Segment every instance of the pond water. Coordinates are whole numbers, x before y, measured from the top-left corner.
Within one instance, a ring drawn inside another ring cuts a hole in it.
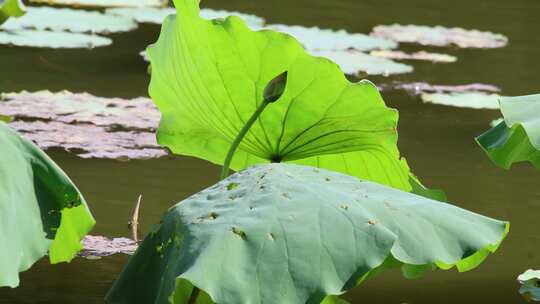
[[[474,137],[489,128],[489,122],[500,116],[498,111],[465,109],[423,104],[419,98],[400,91],[386,91],[382,93],[389,105],[400,110],[400,149],[414,170],[426,184],[444,189],[450,200],[457,205],[488,216],[512,221],[511,233],[498,252],[473,272],[458,274],[455,270],[433,272],[418,280],[405,280],[398,271],[381,274],[344,296],[353,303],[419,303],[521,303],[516,276],[528,268],[540,268],[540,236],[537,232],[540,213],[540,173],[527,164],[517,165],[509,172],[493,166],[474,141]],[[203,6],[253,13],[266,18],[268,22],[333,28],[366,33],[375,25],[394,23],[457,26],[501,33],[509,37],[511,43],[505,48],[488,50],[444,48],[423,48],[413,45],[402,45],[402,49],[408,51],[425,50],[450,54],[458,57],[458,63],[436,65],[428,62],[413,62],[415,73],[389,77],[370,77],[377,85],[397,80],[406,82],[425,81],[430,83],[455,85],[476,82],[498,85],[504,95],[523,95],[540,91],[538,72],[540,68],[539,1],[469,0],[440,1],[426,0],[395,1],[383,0],[285,0],[263,1],[233,0],[204,0]],[[216,182],[220,168],[200,160],[173,156],[155,160],[122,162],[110,160],[84,160],[59,150],[47,151],[73,179],[84,194],[98,222],[93,234],[112,236],[129,236],[127,222],[138,194],[142,194],[141,229],[146,232],[169,206]],[[146,96],[149,78],[138,52],[158,37],[159,26],[142,25],[136,32],[113,35],[114,45],[92,50],[55,50],[20,48],[0,46],[0,92],[66,89],[75,92],[87,91],[95,95],[109,97],[131,97]],[[126,256],[120,255],[96,261],[78,259],[70,264],[50,266],[45,259],[21,275],[22,285],[17,289],[0,288],[0,303],[103,303],[103,297],[127,260]]]

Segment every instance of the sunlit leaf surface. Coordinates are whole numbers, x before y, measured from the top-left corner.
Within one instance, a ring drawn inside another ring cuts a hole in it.
[[[16,17],[20,17],[24,15],[26,11],[26,8],[24,4],[21,0],[0,0],[0,25],[1,25],[9,19],[7,18]]]
[[[146,51],[153,67],[149,93],[162,113],[157,142],[170,148],[174,153],[199,157],[221,165],[233,140],[262,100],[263,91],[268,82],[282,72],[289,71],[288,85],[282,98],[268,106],[244,139],[233,159],[232,168],[238,170],[254,164],[275,161],[292,162],[326,168],[368,179],[409,191],[412,187],[409,182],[409,169],[401,159],[397,147],[397,111],[386,107],[376,87],[369,81],[350,83],[336,64],[328,60],[309,55],[297,41],[290,36],[272,31],[255,32],[249,29],[241,19],[233,16],[225,20],[209,21],[199,17],[198,0],[179,0],[175,2],[178,12],[165,20],[159,40]]]

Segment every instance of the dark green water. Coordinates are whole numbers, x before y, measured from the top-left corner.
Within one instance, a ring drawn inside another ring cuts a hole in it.
[[[400,148],[414,170],[429,185],[445,189],[451,201],[460,206],[492,217],[512,221],[511,233],[498,252],[473,272],[459,274],[454,271],[430,273],[422,279],[404,280],[398,272],[384,273],[345,295],[353,303],[415,304],[426,303],[523,303],[518,294],[517,275],[528,268],[540,268],[540,235],[537,224],[540,213],[540,173],[525,164],[516,166],[510,172],[493,167],[472,139],[487,128],[491,120],[499,116],[497,111],[461,109],[426,104],[402,92],[383,92],[388,104],[400,110]],[[519,95],[540,92],[540,34],[540,1],[462,0],[448,1],[418,0],[405,1],[373,0],[272,0],[205,0],[202,5],[258,14],[270,22],[346,29],[350,31],[367,32],[375,25],[392,23],[454,26],[499,32],[510,37],[509,47],[492,50],[465,50],[433,48],[427,50],[452,54],[459,58],[455,64],[437,64],[412,62],[416,70],[413,74],[389,78],[375,77],[369,78],[378,84],[393,81],[425,81],[436,84],[464,84],[474,82],[490,83],[501,87],[504,95]],[[146,231],[170,205],[216,182],[219,168],[203,161],[189,158],[171,157],[155,160],[122,162],[107,160],[83,160],[61,151],[49,151],[50,155],[62,166],[80,187],[90,204],[98,223],[93,233],[111,236],[128,236],[126,224],[134,202],[140,193],[144,195],[141,215],[142,229]],[[137,53],[157,38],[159,26],[142,26],[138,31],[113,36],[114,44],[109,47],[90,50],[39,50],[0,46],[0,92],[48,89],[54,91],[66,89],[76,92],[85,91],[102,96],[133,97],[146,95],[147,83],[146,66]],[[127,260],[126,256],[117,256],[97,261],[77,260],[70,264],[50,266],[45,259],[21,275],[22,285],[17,289],[0,288],[0,303],[103,303],[103,296]],[[419,47],[403,45],[402,49],[413,51]]]

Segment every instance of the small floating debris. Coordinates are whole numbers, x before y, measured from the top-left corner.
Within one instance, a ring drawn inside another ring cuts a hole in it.
[[[4,94],[0,95],[0,115],[12,117],[12,121],[8,125],[34,142],[43,149],[58,147],[74,153],[82,158],[133,159],[142,159],[157,158],[168,155],[166,151],[157,144],[154,131],[159,123],[160,114],[149,98],[139,98],[128,100],[117,98],[101,98],[85,93],[78,94],[65,91],[57,93],[52,93],[47,90],[33,93],[25,92]]]
[[[364,73],[370,75],[380,75],[387,76],[395,74],[400,74],[409,73],[414,70],[412,66],[400,63],[384,58],[372,56],[358,51],[350,50],[343,50],[341,51],[310,51],[311,54],[316,56],[328,58],[338,64],[345,74],[352,75],[358,75]]]
[[[497,94],[490,94],[482,92],[470,92],[466,93],[451,93],[447,94],[443,93],[425,93],[421,95],[422,102],[441,105],[464,108],[483,109],[499,109],[499,101],[501,96]]]
[[[521,284],[521,288],[519,289],[519,293],[528,301],[540,301],[540,270],[535,270],[530,269],[518,276],[517,280]]]
[[[134,8],[115,8],[107,9],[106,12],[108,14],[125,17],[133,18],[136,22],[143,23],[161,24],[167,16],[176,14],[176,9],[172,8],[139,7]],[[263,18],[253,15],[230,11],[207,9],[201,9],[201,17],[208,19],[225,18],[232,15],[238,16],[244,20],[249,27],[260,28],[265,24],[265,20]]]
[[[0,45],[9,45],[23,47],[47,48],[60,49],[86,48],[91,49],[97,47],[104,47],[112,44],[112,40],[108,38],[95,35],[77,33],[28,30],[2,31],[0,29]]]
[[[289,34],[297,39],[308,50],[345,50],[352,49],[360,51],[367,51],[377,49],[391,49],[395,48],[399,45],[394,41],[383,38],[375,37],[359,33],[350,33],[344,30],[337,30],[323,29],[316,27],[312,27],[294,26],[278,24],[266,25],[264,29],[269,29]]]
[[[94,236],[88,235],[81,241],[83,248],[78,254],[79,257],[90,259],[97,259],[102,257],[111,256],[117,254],[122,254],[133,255],[136,250],[137,250],[138,246],[137,242],[128,238],[116,238],[110,239],[106,237],[102,236]]]
[[[137,28],[137,24],[133,19],[121,16],[105,14],[99,12],[69,9],[62,9],[46,7],[28,7],[27,12],[24,16],[17,18],[10,18],[4,24],[0,25],[0,29],[4,31],[31,30],[43,31],[48,30],[55,32],[61,32],[66,31],[72,33],[102,33],[104,34],[122,32],[127,32]]]
[[[508,38],[504,35],[490,32],[474,30],[468,30],[456,27],[450,28],[439,26],[432,27],[428,26],[392,24],[394,25],[380,25],[375,27],[371,34],[374,37],[390,39],[402,43],[417,43],[422,45],[437,46],[456,46],[462,48],[498,48],[506,46],[508,42]]]
[[[71,6],[76,7],[157,7],[164,6],[168,3],[166,1],[158,0],[30,0],[31,3],[51,5]]]
[[[397,60],[414,60],[429,61],[433,63],[452,63],[457,61],[457,57],[446,54],[434,53],[430,53],[425,51],[421,51],[413,53],[407,53],[400,51],[380,50],[375,51],[371,51],[370,55],[383,58]]]

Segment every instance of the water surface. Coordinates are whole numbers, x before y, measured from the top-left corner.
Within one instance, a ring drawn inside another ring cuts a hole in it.
[[[537,225],[540,212],[540,173],[527,165],[517,165],[510,172],[494,167],[474,142],[473,138],[488,128],[489,122],[499,116],[497,111],[462,109],[426,104],[403,92],[387,91],[382,94],[390,106],[400,109],[400,148],[414,170],[428,185],[443,188],[456,205],[496,218],[512,221],[511,233],[498,252],[473,272],[458,274],[455,270],[433,272],[418,280],[406,280],[397,272],[384,273],[345,295],[352,303],[416,304],[449,303],[521,303],[516,276],[527,268],[540,267],[540,236]],[[266,1],[244,0],[204,0],[204,6],[254,13],[273,23],[297,24],[367,32],[375,25],[392,23],[454,26],[499,32],[509,37],[510,43],[507,48],[489,50],[440,48],[423,48],[458,56],[458,62],[453,64],[437,64],[413,62],[416,73],[389,78],[375,77],[369,79],[377,83],[393,81],[425,81],[436,84],[462,84],[480,82],[498,85],[507,96],[540,92],[540,68],[539,1],[465,0],[444,1],[421,0],[400,1],[378,0],[282,0]],[[204,161],[183,157],[169,157],[155,160],[122,162],[109,160],[83,160],[60,150],[52,150],[48,153],[58,162],[80,187],[98,220],[94,233],[110,236],[128,236],[127,221],[137,196],[143,194],[143,204],[141,214],[142,230],[147,231],[171,205],[217,181],[219,168]],[[48,90],[86,91],[99,96],[122,97],[146,96],[149,77],[138,52],[158,37],[159,26],[146,25],[131,33],[113,35],[114,44],[109,47],[90,50],[44,50],[0,46],[0,92]],[[103,297],[127,260],[126,256],[114,256],[97,262],[79,259],[70,264],[50,266],[45,259],[21,275],[22,285],[17,289],[0,288],[0,304],[37,303],[103,303]],[[403,45],[402,49],[409,51],[420,50],[419,46]]]

